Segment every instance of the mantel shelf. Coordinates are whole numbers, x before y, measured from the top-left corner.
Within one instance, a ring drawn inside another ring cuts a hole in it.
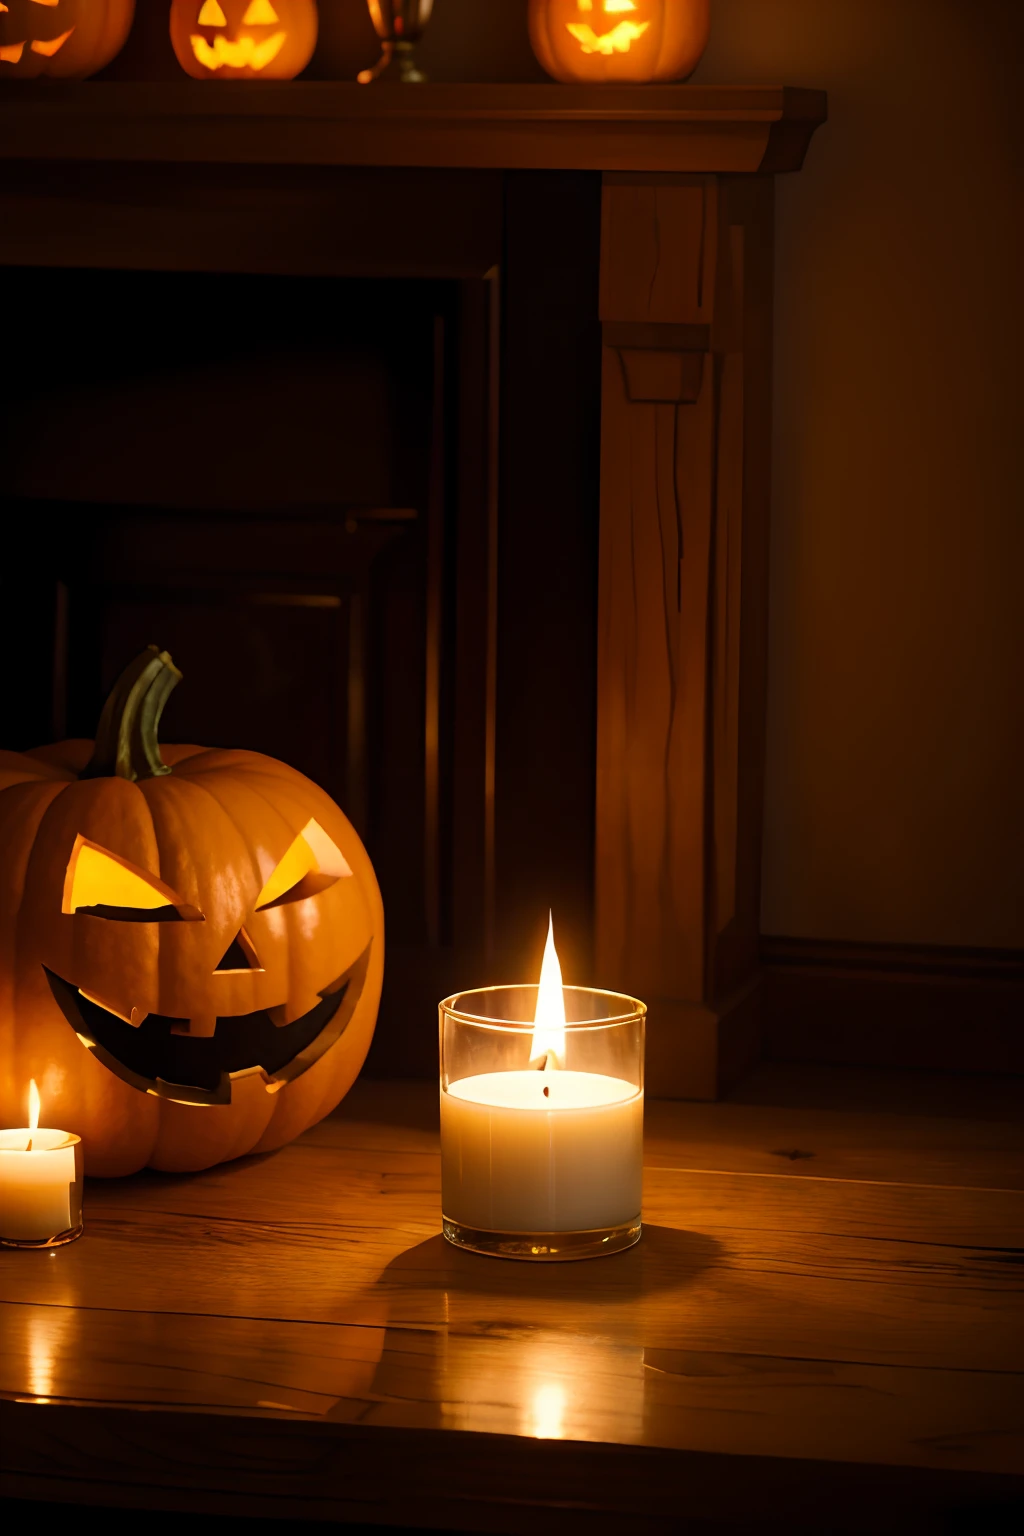
[[[0,157],[5,159],[110,160],[500,169],[750,173],[799,170],[814,130],[826,119],[826,95],[821,91],[788,87],[711,87],[679,85],[601,88],[527,84],[431,84],[413,87],[307,82],[216,85],[184,81],[175,83],[111,82],[6,84],[0,91]]]

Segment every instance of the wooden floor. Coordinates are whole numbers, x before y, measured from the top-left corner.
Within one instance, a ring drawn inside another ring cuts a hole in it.
[[[441,1239],[435,1088],[363,1081],[336,1115],[283,1151],[190,1177],[149,1175],[88,1186],[85,1237],[62,1251],[0,1253],[0,1491],[12,1498],[500,1532],[774,1530],[930,1532],[1008,1528],[1017,1515],[1024,1442],[1024,1141],[1012,1084],[993,1095],[968,1080],[936,1079],[907,1111],[907,1080],[843,1073],[808,1078],[767,1068],[727,1104],[648,1104],[643,1240],[628,1253],[579,1265],[529,1266],[457,1253]]]

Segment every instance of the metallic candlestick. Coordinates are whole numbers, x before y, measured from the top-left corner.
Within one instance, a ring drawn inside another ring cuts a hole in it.
[[[367,0],[368,8],[376,31],[382,42],[382,54],[376,65],[371,69],[361,71],[357,78],[360,83],[369,83],[383,74],[394,61],[395,68],[392,75],[404,83],[421,83],[427,78],[415,64],[415,50],[432,12],[433,0]]]

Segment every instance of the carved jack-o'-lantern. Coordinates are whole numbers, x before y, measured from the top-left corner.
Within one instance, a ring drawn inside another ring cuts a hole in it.
[[[38,1081],[58,1123],[82,1135],[91,1173],[124,1174],[144,1166],[183,1171],[282,1145],[330,1111],[352,1085],[373,1034],[383,968],[383,910],[371,864],[357,834],[331,799],[301,774],[262,754],[181,746],[160,749],[155,734],[160,711],[179,675],[167,655],[151,648],[125,672],[103,712],[96,742],[71,741],[25,754],[0,754],[0,1124],[17,1123],[28,1081]]]
[[[315,0],[171,0],[170,36],[177,57],[185,72],[198,79],[233,79],[244,78],[291,79],[305,68],[313,54],[318,34],[318,15]]]
[[[120,51],[130,31],[134,15],[134,0],[0,0],[0,80],[45,75],[66,78],[83,78],[103,68]]]
[[[709,0],[530,0],[528,18],[531,42],[539,63],[555,78],[569,82],[642,82],[677,79],[692,73],[706,46],[709,33]]]

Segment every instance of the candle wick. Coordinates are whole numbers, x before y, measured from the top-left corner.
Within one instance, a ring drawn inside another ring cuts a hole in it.
[[[550,1094],[550,1089],[548,1085],[545,1085],[543,1089],[543,1095],[548,1098]]]
[[[26,1151],[31,1151],[33,1143],[33,1138],[30,1136],[27,1143]]]

